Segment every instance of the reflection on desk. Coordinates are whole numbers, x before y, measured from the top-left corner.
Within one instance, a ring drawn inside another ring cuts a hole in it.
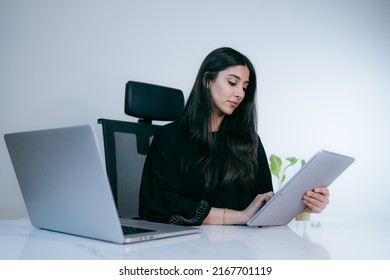
[[[33,228],[28,220],[17,220],[13,221],[0,221],[0,259],[59,259],[63,260],[72,259],[141,259],[179,259],[183,260],[200,259],[295,259],[301,260],[312,259],[390,259],[390,234],[388,226],[381,228],[379,238],[374,242],[367,230],[362,234],[350,227],[340,223],[330,222],[292,222],[287,226],[256,228],[244,226],[201,226],[202,233],[126,245],[121,245]],[[353,232],[355,238],[350,237]]]

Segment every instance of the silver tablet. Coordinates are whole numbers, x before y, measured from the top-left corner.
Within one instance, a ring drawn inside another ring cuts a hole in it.
[[[274,195],[247,223],[248,226],[267,226],[286,225],[298,214],[302,212],[306,205],[301,201],[304,193],[317,187],[322,186],[330,186],[332,182],[354,162],[354,158],[347,156],[323,150],[320,150],[280,189]]]

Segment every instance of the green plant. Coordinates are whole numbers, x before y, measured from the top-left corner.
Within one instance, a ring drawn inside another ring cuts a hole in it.
[[[273,154],[270,157],[270,168],[271,172],[277,179],[278,185],[278,189],[281,189],[280,188],[287,177],[287,173],[286,173],[288,169],[294,166],[298,163],[300,163],[302,168],[306,162],[304,159],[299,159],[295,157],[288,157],[284,158],[284,160],[280,157]]]

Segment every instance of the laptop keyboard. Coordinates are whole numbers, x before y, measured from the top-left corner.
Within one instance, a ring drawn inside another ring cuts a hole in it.
[[[155,230],[140,228],[136,227],[124,226],[122,224],[122,230],[124,234],[124,235],[128,235],[141,233],[150,232],[154,232]]]

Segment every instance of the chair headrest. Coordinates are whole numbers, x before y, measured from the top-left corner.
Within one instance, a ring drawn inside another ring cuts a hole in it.
[[[161,121],[174,121],[180,114],[184,107],[184,98],[182,90],[162,86],[138,82],[130,81],[126,83],[125,102],[125,114],[142,119],[146,121],[150,121],[154,120]]]

